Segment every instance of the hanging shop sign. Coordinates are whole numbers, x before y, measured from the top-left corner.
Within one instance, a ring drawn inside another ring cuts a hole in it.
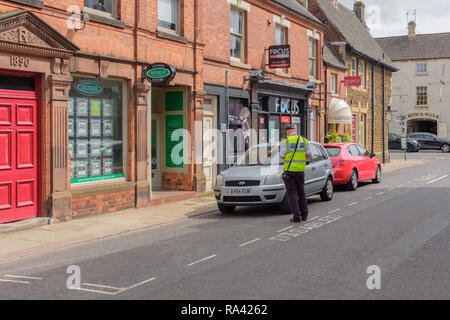
[[[275,45],[269,47],[269,68],[289,68],[290,66],[291,58],[291,54],[290,45]]]
[[[291,117],[289,116],[281,116],[280,118],[280,122],[283,123],[290,123],[291,121]]]
[[[169,82],[175,77],[176,73],[176,68],[171,65],[164,63],[154,63],[149,66],[143,71],[143,75],[149,82],[154,83],[165,83]]]
[[[103,93],[103,87],[99,82],[95,81],[87,80],[82,80],[84,81],[80,81],[75,84],[75,89],[78,93],[89,96],[94,96],[99,95]]]
[[[362,82],[361,76],[347,76],[349,77],[344,77],[344,82],[345,86],[361,86]]]

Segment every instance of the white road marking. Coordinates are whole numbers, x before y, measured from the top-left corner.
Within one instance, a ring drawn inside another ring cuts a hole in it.
[[[260,238],[256,238],[256,239],[243,243],[238,246],[241,247],[242,247],[246,245],[250,244],[259,240],[260,240]]]
[[[385,193],[384,192],[381,192],[377,193],[377,195],[381,195]]]
[[[392,191],[396,188],[395,187],[391,187],[393,188],[388,189],[388,191]]]
[[[198,263],[211,259],[215,257],[216,257],[216,255],[213,255],[209,256],[205,258],[192,262],[186,265],[187,266],[191,266]]]
[[[70,288],[68,289],[75,290],[89,292],[94,293],[98,293],[110,295],[114,295],[118,293],[119,292],[110,292],[98,290],[93,289],[79,288]]]
[[[338,209],[335,209],[331,211],[328,212],[329,214],[332,213],[342,210],[340,208],[336,208]]]
[[[373,198],[373,196],[370,196],[364,199],[362,200],[368,200]]]
[[[447,175],[443,175],[445,176],[442,176],[434,180],[427,182],[427,184],[430,184],[438,181],[447,177],[449,176]]]
[[[402,184],[400,184],[396,187],[401,187],[405,185]]]
[[[349,204],[346,206],[350,206],[349,207],[357,204],[359,202],[353,202]]]
[[[14,280],[4,279],[0,279],[0,282],[6,282],[19,283],[24,284],[28,284],[31,282],[26,281]]]
[[[289,226],[291,227],[287,227],[283,229],[276,231],[279,232],[280,232],[293,228],[293,226]]]
[[[17,278],[29,279],[34,280],[41,280],[44,278],[34,277],[26,276],[10,275],[4,275],[4,277]]]
[[[110,286],[95,284],[87,283],[83,283],[83,285],[96,287],[110,289],[116,290],[120,290],[124,288],[119,288]]]
[[[130,286],[126,288],[123,288],[118,292],[116,294],[129,290],[133,288],[135,288],[151,281],[157,279],[153,277],[138,283],[134,285]]]

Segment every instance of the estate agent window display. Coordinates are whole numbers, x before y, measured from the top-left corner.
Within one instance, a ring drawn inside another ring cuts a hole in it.
[[[118,81],[75,77],[69,94],[69,118],[68,122],[69,140],[69,153],[71,161],[71,184],[83,182],[112,179],[124,177],[123,164],[123,156],[122,99],[123,95],[122,82]],[[93,87],[95,92],[91,91]]]

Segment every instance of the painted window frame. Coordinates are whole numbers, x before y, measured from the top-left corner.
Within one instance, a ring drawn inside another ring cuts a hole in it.
[[[171,33],[177,35],[181,35],[181,1],[179,0],[170,0],[176,2],[176,16],[175,29],[167,28],[166,26],[160,25],[160,21],[163,21],[159,19],[159,8],[160,8],[159,4],[160,0],[158,0],[158,4],[157,15],[158,16],[157,21],[157,29],[167,33]]]
[[[111,0],[112,2],[112,8],[111,12],[104,11],[93,8],[90,7],[85,4],[86,0],[84,0],[84,11],[89,14],[90,13],[94,15],[101,16],[107,18],[114,19],[118,19],[119,6],[118,5],[118,0]],[[100,3],[100,0],[98,0],[98,3]]]
[[[427,106],[428,104],[428,86],[417,86],[416,89],[416,105],[419,106]]]
[[[353,57],[351,59],[351,66],[350,73],[351,71],[351,76],[357,76],[358,74],[358,59]]]
[[[230,6],[230,59],[238,62],[245,63],[245,58],[246,48],[245,44],[246,30],[246,18],[245,11],[235,6]],[[242,18],[242,27],[241,25],[242,32],[241,34],[231,31],[231,22],[232,12],[234,11],[239,13],[239,14]],[[238,58],[232,55],[231,50],[231,42],[233,37],[236,37],[240,39],[240,57]]]
[[[428,63],[426,62],[416,62],[416,74],[420,75],[424,75],[428,74]]]
[[[358,64],[359,70],[359,74],[361,77],[361,88],[366,88],[366,65],[365,61],[361,60],[360,59]]]
[[[318,57],[317,43],[318,43],[317,39],[309,37],[308,42],[308,70],[309,76],[315,79],[317,79]],[[313,74],[311,74],[311,63],[313,63]],[[311,44],[313,44],[313,52],[311,55]]]
[[[330,80],[330,90],[332,94],[338,94],[337,83],[337,74],[333,73],[331,73]]]

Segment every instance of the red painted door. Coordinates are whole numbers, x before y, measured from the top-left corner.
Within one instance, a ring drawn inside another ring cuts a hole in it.
[[[4,98],[4,93],[0,99],[0,223],[36,217],[38,208],[38,187],[37,138],[37,100],[33,99],[17,98]]]

